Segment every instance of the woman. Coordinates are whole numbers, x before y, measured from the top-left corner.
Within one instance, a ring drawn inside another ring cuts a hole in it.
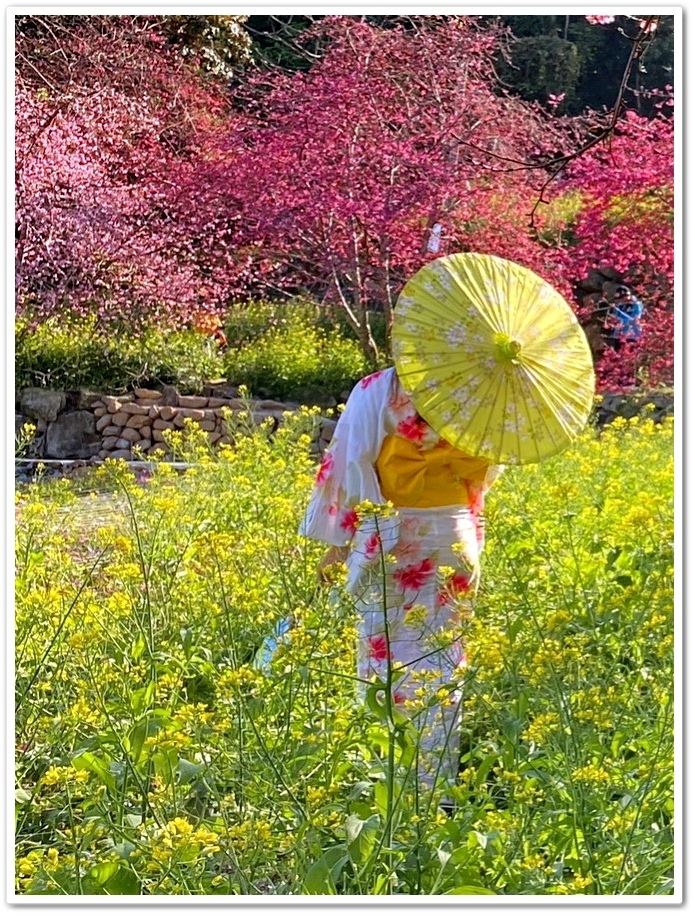
[[[363,378],[353,389],[322,461],[300,532],[330,545],[320,565],[320,577],[332,563],[346,562],[348,570],[347,588],[359,611],[358,674],[363,691],[375,677],[385,683],[390,658],[394,705],[412,717],[421,734],[419,776],[431,786],[438,775],[455,780],[458,764],[461,692],[458,684],[465,655],[460,636],[462,618],[469,614],[480,576],[479,556],[484,540],[482,512],[484,497],[501,468],[468,456],[449,445],[419,416],[393,369],[388,369]],[[392,517],[360,513],[357,507],[367,501],[377,506],[391,502],[397,511]],[[436,694],[437,702],[428,705],[428,699]]]

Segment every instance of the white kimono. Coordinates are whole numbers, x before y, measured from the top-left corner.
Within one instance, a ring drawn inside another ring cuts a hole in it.
[[[445,445],[436,432],[421,419],[391,368],[363,378],[353,389],[317,473],[315,486],[299,532],[332,545],[349,545],[347,586],[359,613],[358,675],[364,688],[374,679],[384,683],[390,665],[394,707],[408,714],[418,727],[422,753],[418,769],[421,778],[431,784],[438,774],[455,779],[458,755],[461,694],[459,683],[466,656],[460,636],[462,619],[472,611],[471,604],[480,577],[479,556],[484,537],[482,515],[484,495],[501,469],[491,466],[475,481],[465,481],[465,497],[450,505],[416,508],[401,503],[394,517],[363,518],[360,523],[355,507],[367,500],[378,506],[386,502],[376,464],[387,435],[408,440],[415,456]],[[407,483],[413,493],[417,490],[418,462],[411,462],[414,469]],[[428,697],[445,686],[442,702],[428,708]]]

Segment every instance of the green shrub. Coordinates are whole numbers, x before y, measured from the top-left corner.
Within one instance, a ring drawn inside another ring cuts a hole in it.
[[[15,338],[15,387],[82,388],[118,393],[136,386],[155,387],[173,383],[184,393],[198,393],[206,380],[226,377],[230,384],[245,384],[252,394],[319,402],[332,397],[339,399],[370,367],[351,331],[343,322],[335,321],[319,304],[302,298],[280,303],[259,302],[232,305],[223,324],[230,348],[224,354],[215,342],[197,330],[169,331],[151,328],[136,335],[131,328],[104,331],[94,319],[49,321],[32,331],[22,322],[17,322]]]
[[[276,302],[256,301],[248,303],[236,303],[231,305],[225,317],[224,328],[230,347],[240,347],[261,339],[268,331],[285,329],[297,325],[304,327],[307,323],[323,327],[329,325],[325,313],[317,303],[306,299],[293,299],[285,302]]]
[[[134,336],[128,329],[121,332],[100,330],[94,320],[59,323],[50,321],[31,332],[18,321],[15,338],[15,387],[86,388],[117,392],[142,384],[154,385],[175,384],[184,392],[198,392],[206,379],[221,376],[222,362],[218,347],[204,335],[192,330],[169,332],[151,329]]]
[[[355,334],[348,321],[344,309],[321,305],[317,301],[306,298],[299,297],[283,302],[255,302],[232,305],[225,318],[224,329],[230,345],[242,346],[263,337],[268,331],[304,327],[308,321],[313,326],[330,334],[335,334],[348,340],[355,340]],[[375,312],[370,315],[370,323],[375,341],[380,351],[384,353],[388,351],[388,333],[384,313]]]
[[[291,321],[281,322],[267,330],[254,341],[237,349],[231,345],[225,357],[225,373],[230,382],[245,385],[253,392],[281,398],[293,398],[301,401],[330,397],[338,398],[369,370],[369,365],[357,342],[343,337],[338,330],[328,330],[316,326],[307,318],[294,315]]]

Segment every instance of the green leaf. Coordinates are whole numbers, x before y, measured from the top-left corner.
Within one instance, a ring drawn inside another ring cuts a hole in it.
[[[132,644],[130,653],[133,661],[138,661],[146,647],[145,639],[141,632],[138,635]]]
[[[674,879],[667,879],[661,886],[656,889],[653,893],[657,895],[669,895],[673,894],[674,888]]]
[[[381,721],[385,721],[387,717],[387,712],[384,703],[378,698],[377,694],[384,692],[386,685],[382,682],[378,681],[369,687],[366,693],[366,702],[368,707],[375,717]]]
[[[206,768],[206,764],[196,764],[183,758],[180,758],[177,765],[176,770],[179,777],[179,783],[189,783],[199,776]]]
[[[309,868],[303,882],[303,892],[312,895],[337,894],[336,882],[349,858],[345,845],[339,845],[328,850],[315,862]]]
[[[153,754],[151,758],[156,775],[170,782],[176,769],[178,762],[178,756],[177,752],[174,748],[164,749],[160,748]]]
[[[118,870],[104,885],[104,890],[110,895],[140,895],[142,891],[139,879],[130,869],[118,865]]]
[[[523,719],[527,712],[529,704],[528,699],[528,695],[523,691],[521,691],[518,696],[516,702],[516,714],[519,719]]]
[[[88,874],[102,887],[118,872],[120,867],[117,862],[106,862],[94,866],[90,870]]]
[[[77,770],[86,770],[97,776],[105,786],[112,790],[116,790],[116,782],[114,777],[110,770],[111,759],[98,757],[91,752],[86,751],[72,759],[72,766]]]
[[[181,628],[180,633],[182,644],[186,657],[189,658],[191,653],[193,634],[192,628]]]
[[[349,815],[345,822],[345,828],[349,855],[354,864],[361,864],[368,858],[376,840],[376,834],[381,822],[378,815],[374,814],[364,820],[354,813]]]
[[[523,617],[519,616],[509,625],[507,632],[511,643],[514,643],[516,637],[522,629],[525,626],[526,622]]]
[[[132,760],[136,764],[139,762],[146,737],[148,736],[148,723],[137,723],[131,730],[128,737],[129,748]]]
[[[482,833],[478,831],[473,831],[474,834],[479,844],[484,851],[487,847],[488,841],[488,835]]]
[[[362,780],[362,781],[357,782],[348,795],[348,800],[351,801],[355,800],[369,791],[371,791],[372,785],[371,781]]]
[[[381,873],[376,877],[372,893],[376,896],[388,895],[392,893],[393,887],[393,875],[388,873]]]
[[[383,781],[374,784],[374,796],[377,807],[380,814],[385,817],[387,808],[388,796],[388,789],[386,785]]]
[[[515,746],[517,745],[521,724],[522,724],[518,719],[512,718],[506,718],[502,723],[501,728],[502,734]]]
[[[476,788],[479,788],[485,780],[491,768],[498,758],[498,754],[490,754],[485,757],[481,763],[476,774],[474,784]]]
[[[594,553],[598,553],[604,549],[605,543],[599,536],[594,535],[592,541],[588,546],[589,552]]]
[[[155,686],[154,682],[150,681],[147,685],[134,691],[131,695],[131,708],[134,716],[140,716],[149,706],[154,696]]]
[[[344,825],[348,844],[354,842],[360,834],[366,821],[355,814],[350,814],[347,818]]]
[[[133,726],[128,737],[128,742],[130,746],[130,755],[134,764],[139,763],[142,756],[142,750],[145,745],[145,738],[155,734],[160,728],[159,723],[146,720],[143,722],[139,722]]]
[[[497,895],[494,891],[481,886],[469,885],[456,887],[444,893],[448,895]]]
[[[508,555],[512,558],[516,558],[521,552],[535,549],[535,545],[533,541],[526,539],[520,539],[510,544],[507,548]]]
[[[622,552],[622,548],[617,547],[610,550],[606,557],[606,571],[611,569]]]
[[[166,725],[169,718],[168,712],[155,709],[148,711],[145,717],[134,725],[127,736],[126,745],[130,752],[131,759],[136,765],[140,762],[146,738],[155,734]]]
[[[452,853],[442,847],[438,847],[436,851],[437,852],[437,856],[442,867],[446,866],[449,862],[452,856]]]

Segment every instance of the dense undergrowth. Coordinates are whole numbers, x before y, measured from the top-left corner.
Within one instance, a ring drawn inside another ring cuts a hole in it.
[[[17,491],[16,665],[17,892],[22,895],[262,895],[337,894],[656,895],[671,893],[673,874],[673,443],[671,422],[618,421],[600,434],[588,430],[570,450],[538,467],[506,471],[489,495],[483,583],[475,617],[463,625],[468,649],[461,770],[451,817],[437,807],[445,786],[426,793],[411,776],[418,735],[374,702],[360,708],[355,702],[354,613],[342,590],[315,587],[315,566],[322,547],[295,534],[314,474],[306,445],[317,412],[305,409],[271,436],[266,428],[252,430],[214,457],[192,438],[178,443],[196,465],[181,475],[162,463],[143,481],[123,463],[109,462],[77,486],[65,480],[32,484]],[[296,621],[268,668],[256,665],[258,646],[286,614]]]

